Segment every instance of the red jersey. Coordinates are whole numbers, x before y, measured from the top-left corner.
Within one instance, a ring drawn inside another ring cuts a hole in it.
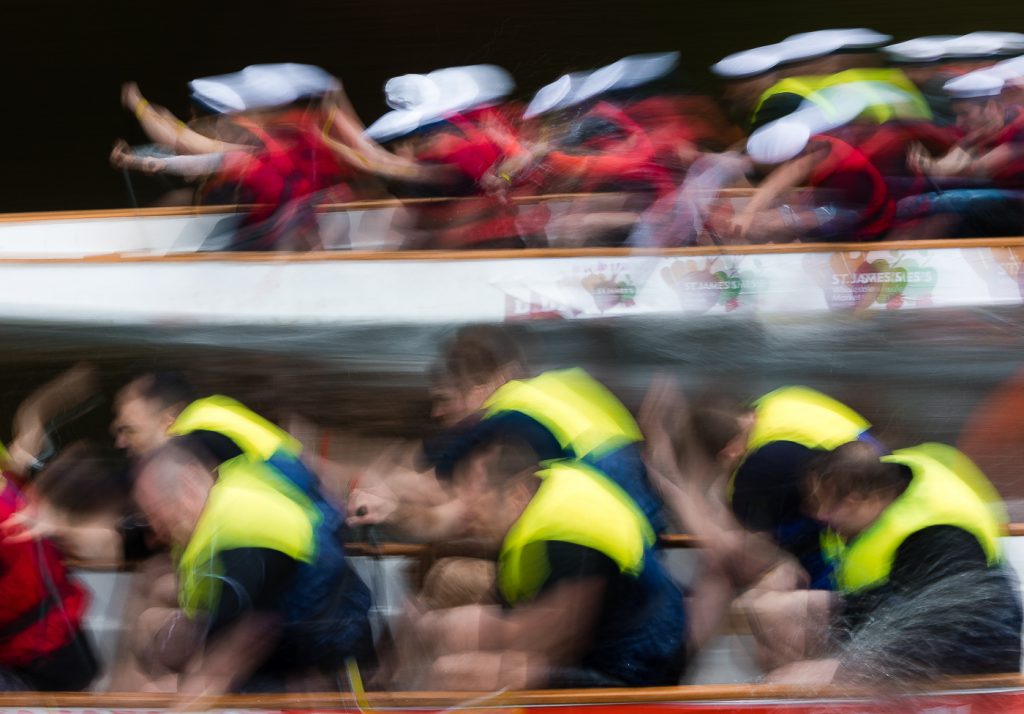
[[[590,119],[603,120],[618,129],[614,135],[588,139],[580,146],[580,150],[556,150],[549,152],[543,161],[541,171],[551,177],[556,191],[589,192],[605,190],[649,190],[660,196],[668,193],[675,187],[671,174],[658,160],[658,147],[645,130],[624,111],[607,102],[598,102],[581,121]],[[571,185],[561,184],[566,177]]]
[[[874,240],[879,238],[892,226],[896,211],[896,205],[882,176],[876,167],[862,151],[846,142],[828,135],[815,135],[811,142],[827,143],[830,147],[829,155],[813,170],[808,182],[810,187],[826,192],[836,205],[849,209],[858,209],[861,213],[861,218],[848,237],[853,240]]]
[[[1007,146],[1011,150],[1009,160],[1001,165],[989,179],[1000,188],[1019,188],[1024,187],[1024,110],[1014,109],[1007,116],[1007,120],[1003,128],[992,136],[977,142],[970,147],[976,156],[982,156],[1002,146]]]
[[[449,166],[457,169],[460,176],[459,185],[445,189],[449,195],[467,197],[453,202],[416,205],[416,228],[430,233],[430,239],[423,247],[438,249],[479,248],[492,244],[504,247],[519,244],[515,210],[499,198],[485,193],[477,182],[497,164],[520,149],[517,134],[498,108],[489,107],[449,117],[445,126],[430,137],[424,146],[416,151],[416,159],[421,162]]]
[[[88,604],[87,592],[69,577],[58,550],[47,540],[13,544],[0,543],[0,662],[4,666],[24,666],[67,645],[77,635]],[[7,519],[24,505],[18,489],[6,479],[0,496],[0,519]]]

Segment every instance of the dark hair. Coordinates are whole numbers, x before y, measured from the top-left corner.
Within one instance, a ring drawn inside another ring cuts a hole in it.
[[[131,485],[127,463],[112,452],[105,451],[90,442],[80,441],[65,448],[47,465],[32,482],[35,492],[48,503],[70,514],[77,515],[95,515],[105,513],[125,514],[129,509]]]
[[[855,441],[840,446],[816,459],[807,470],[805,484],[808,490],[823,494],[829,499],[840,500],[854,494],[864,496],[889,493],[900,494],[909,484],[911,477],[909,469],[898,464],[882,461],[876,447],[866,442]]]
[[[728,444],[740,434],[740,418],[753,410],[747,403],[720,395],[699,397],[691,411],[691,428],[696,444],[708,458],[715,459]]]
[[[142,398],[148,401],[156,402],[164,409],[177,406],[183,407],[195,400],[196,394],[190,382],[182,374],[175,372],[147,372],[137,376],[129,382],[128,386]]]
[[[519,343],[502,327],[490,325],[475,325],[462,328],[443,345],[440,359],[433,369],[434,376],[451,380],[463,386],[473,386],[485,383],[505,369],[521,370],[525,365],[525,355]]]

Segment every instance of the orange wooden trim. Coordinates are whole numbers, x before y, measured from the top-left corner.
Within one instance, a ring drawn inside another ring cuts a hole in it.
[[[502,693],[489,698],[482,692],[373,692],[366,695],[367,703],[375,708],[447,707],[485,698],[485,707],[510,706],[542,706],[676,702],[707,702],[760,699],[769,700],[832,699],[854,697],[880,698],[879,691],[837,687],[814,687],[768,684],[736,684],[732,685],[696,685],[648,688],[541,690]],[[0,707],[107,708],[167,708],[179,702],[174,695],[130,693],[69,693],[24,692],[0,694]],[[232,695],[217,697],[206,703],[209,709],[315,709],[352,708],[351,694],[333,692],[311,693]],[[977,691],[1024,688],[1024,675],[1012,674],[952,679],[916,686],[912,692],[900,692],[900,695],[944,692]]]
[[[238,204],[234,205],[199,205],[135,208],[9,213],[0,214],[0,223],[20,222],[110,219],[117,218],[169,217],[240,213],[249,211],[253,205]],[[485,199],[485,195],[461,197],[440,197],[397,199],[379,199],[317,205],[317,211],[324,213],[395,208],[412,205],[474,201]],[[579,200],[597,197],[608,197],[624,195],[611,192],[592,193],[567,193],[509,197],[512,202],[518,204],[530,204],[554,201]],[[750,189],[728,189],[719,193],[724,197],[729,197],[749,195]]]

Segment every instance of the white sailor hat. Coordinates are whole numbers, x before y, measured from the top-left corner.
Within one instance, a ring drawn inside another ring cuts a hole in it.
[[[950,94],[953,99],[972,99],[992,97],[998,96],[1002,92],[1004,85],[1004,79],[986,70],[982,70],[968,73],[950,80],[943,85],[944,90]]]
[[[1003,79],[1005,83],[1018,82],[1024,77],[1024,56],[1020,56],[1005,60],[985,69],[986,72]]]
[[[388,106],[396,110],[406,110],[435,103],[440,99],[440,89],[434,80],[426,75],[418,74],[409,74],[389,79],[385,85],[385,100]]]
[[[831,43],[837,45],[837,50],[852,50],[877,48],[890,41],[893,37],[867,28],[844,28],[842,29],[829,29],[795,34],[786,38],[782,43],[812,41],[818,43]]]
[[[1024,34],[1015,32],[977,31],[963,36],[952,42],[954,49],[957,44],[966,45],[973,44],[983,50],[987,49],[992,50],[991,54],[1008,55],[1024,53]]]
[[[609,92],[626,90],[641,86],[664,76],[673,70],[678,64],[679,52],[667,52],[627,56],[615,62],[593,71],[582,80],[578,90],[574,92],[573,101],[578,103]]]
[[[946,57],[948,41],[956,39],[956,36],[929,36],[916,38],[884,47],[883,50],[892,61],[904,63],[926,63],[938,61]]]
[[[758,129],[749,138],[746,145],[747,153],[755,163],[770,165],[779,164],[789,160],[799,155],[807,145],[811,135],[811,131],[805,123],[798,121],[789,121],[783,118]]]
[[[711,71],[717,75],[731,79],[737,79],[757,76],[771,71],[777,67],[784,61],[776,45],[771,45],[738,52],[727,56],[712,66]]]
[[[340,87],[338,80],[319,67],[293,63],[252,65],[238,72],[193,80],[189,84],[193,100],[217,113],[225,113],[282,106],[303,98],[321,95]]]
[[[953,38],[946,41],[945,56],[949,58],[984,58],[997,56],[1003,51],[1004,41],[990,33],[976,32]]]
[[[538,90],[524,112],[523,118],[528,119],[555,110],[573,105],[574,89],[576,92],[589,73],[584,72],[578,72],[564,75]]]
[[[630,55],[591,72],[581,72],[564,75],[554,82],[541,88],[530,103],[524,113],[524,120],[549,111],[571,107],[605,93],[630,89],[652,82],[668,74],[678,66],[680,53],[673,52]]]
[[[365,130],[365,135],[378,141],[389,141],[409,134],[421,128],[437,122],[452,114],[488,104],[507,96],[515,86],[512,77],[506,70],[494,65],[473,65],[436,70],[425,75],[406,75],[389,81],[386,85],[389,105],[396,108],[381,117]]]

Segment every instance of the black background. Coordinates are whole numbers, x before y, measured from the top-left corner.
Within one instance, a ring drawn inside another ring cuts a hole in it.
[[[594,67],[633,52],[680,49],[695,86],[713,90],[705,67],[729,52],[778,40],[788,34],[822,27],[869,26],[905,38],[925,34],[966,32],[977,29],[1024,30],[1024,6],[1016,0],[970,3],[800,0],[781,2],[749,0],[517,0],[367,0],[301,0],[273,5],[234,1],[196,0],[117,2],[110,0],[3,0],[5,160],[0,189],[0,211],[55,210],[131,206],[122,175],[108,168],[107,157],[114,138],[143,141],[132,116],[119,108],[119,83],[134,78],[148,97],[183,115],[188,109],[186,82],[196,77],[232,71],[257,62],[291,61],[318,64],[340,77],[364,120],[372,120],[384,111],[380,88],[389,76],[459,64],[493,62],[511,70],[525,94],[567,70]]]

